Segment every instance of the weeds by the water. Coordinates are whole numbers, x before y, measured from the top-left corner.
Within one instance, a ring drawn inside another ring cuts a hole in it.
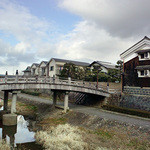
[[[0,140],[0,150],[10,150],[10,146],[7,144],[5,143],[7,142],[3,142],[5,141]]]
[[[84,131],[82,131],[77,127],[72,126],[68,124],[64,124],[66,125],[59,125],[56,127],[52,127],[47,130],[48,131],[43,131],[37,132],[35,136],[37,143],[41,144],[43,145],[45,149],[50,150],[83,150],[87,149],[94,150],[102,150],[101,148],[90,145],[84,141],[83,142],[82,132]]]
[[[48,123],[48,127],[50,125],[51,126],[55,126],[60,124],[64,124],[68,121],[67,120],[66,118],[59,117],[61,118],[47,118],[41,121],[40,124],[41,125],[47,125]]]
[[[112,139],[113,137],[113,133],[109,132],[110,131],[105,131],[101,129],[97,129],[99,130],[95,130],[93,133],[101,136],[102,137],[106,138],[107,139]]]
[[[26,104],[24,103],[18,102],[17,105],[22,108],[32,110],[34,111],[37,110],[37,107],[33,105]]]

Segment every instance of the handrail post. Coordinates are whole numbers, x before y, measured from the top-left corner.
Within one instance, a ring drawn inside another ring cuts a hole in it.
[[[5,82],[7,85],[7,81],[8,73],[6,70],[5,78]]]
[[[45,76],[44,81],[46,84],[46,81],[47,77]]]
[[[35,78],[36,80],[36,84],[38,81],[38,76],[36,76]]]
[[[15,82],[18,83],[18,70],[16,70],[16,77]]]
[[[85,85],[85,83],[83,79],[83,88]]]
[[[28,77],[26,77],[26,84],[28,81]]]
[[[109,92],[109,81],[107,84],[107,92]]]
[[[71,77],[68,77],[68,84],[71,84]]]
[[[53,83],[55,83],[55,75],[53,75]]]

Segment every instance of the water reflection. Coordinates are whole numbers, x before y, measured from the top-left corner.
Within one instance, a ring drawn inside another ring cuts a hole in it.
[[[12,149],[14,146],[15,148],[17,144],[27,143],[29,142],[33,142],[35,141],[34,136],[35,133],[31,131],[29,131],[28,126],[29,125],[28,121],[26,121],[22,115],[19,115],[17,118],[18,123],[17,124],[16,126],[3,126],[1,122],[0,125],[0,137],[1,139],[5,139],[7,143],[11,145]]]
[[[1,106],[0,109],[0,111],[3,110],[3,106]]]

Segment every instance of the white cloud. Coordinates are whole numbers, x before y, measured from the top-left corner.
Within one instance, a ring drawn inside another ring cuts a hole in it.
[[[149,32],[150,34],[150,28],[149,23],[150,25],[150,19],[149,21],[150,15],[149,11],[150,1],[148,0],[97,0],[74,0],[76,1],[68,0],[63,0],[59,1],[59,6],[71,12],[80,16],[85,20],[91,21],[96,23],[97,24],[99,28],[103,28],[104,29],[112,35],[114,36],[123,37],[133,37],[141,35],[143,36],[148,34]]]
[[[59,56],[65,56],[65,58],[85,60],[92,60],[90,61],[99,60],[109,61],[115,63],[119,59],[120,59],[119,55],[125,50],[134,44],[139,40],[150,33],[150,19],[149,21],[150,15],[149,11],[150,1],[148,0],[115,0],[74,0],[76,1],[68,0],[59,0],[59,7],[79,16],[82,17],[83,20],[77,23],[73,31],[66,35],[64,39],[60,42],[57,48]]]
[[[10,37],[13,36],[16,40],[13,44],[11,40],[11,42],[6,43],[4,38],[0,38],[0,71],[4,71],[10,69],[10,72],[12,72],[12,65],[15,69],[23,70],[27,65],[31,65],[32,63],[47,59],[47,61],[51,57],[57,57],[69,59],[89,61],[100,60],[113,62],[115,63],[119,58],[119,54],[146,35],[149,36],[150,30],[150,19],[149,21],[150,15],[149,11],[150,1],[148,0],[88,0],[59,0],[59,7],[77,15],[81,17],[82,21],[76,23],[75,27],[71,32],[66,35],[57,36],[57,40],[51,39],[54,35],[49,35],[52,30],[55,35],[55,28],[47,21],[43,19],[40,19],[36,16],[32,15],[30,11],[25,7],[18,4],[13,0],[0,0],[0,31],[2,31],[2,35]],[[56,44],[51,44],[51,40],[54,41],[60,41],[58,42],[52,42]]]
[[[66,58],[72,59],[87,60],[93,61],[96,60],[110,61],[115,63],[119,58],[119,54],[123,51],[122,50],[132,45],[133,44],[133,40],[130,38],[131,42],[130,42],[126,40],[122,40],[116,37],[113,37],[103,29],[99,29],[95,24],[96,23],[90,23],[86,21],[81,21],[83,22],[78,23],[76,27],[72,32],[67,35],[66,36],[66,40],[62,40],[58,45],[57,49],[57,53],[61,56],[63,56]]]
[[[47,40],[50,40],[48,33],[50,33],[50,30],[53,30],[53,26],[48,22],[43,19],[42,20],[35,16],[31,14],[29,10],[23,6],[22,6],[18,4],[14,1],[6,0],[1,0],[0,3],[0,31],[2,31],[2,35],[13,39],[15,38],[16,40],[12,42],[13,41],[7,41],[7,43],[2,39],[0,39],[0,58],[4,57],[5,58],[1,59],[0,64],[1,66],[5,65],[10,66],[13,64],[14,66],[19,67],[21,63],[27,62],[26,63],[26,65],[30,65],[29,64],[39,60],[43,58],[44,59],[46,55],[44,49],[49,49],[49,52],[49,57],[52,50],[48,48],[50,47],[49,41]],[[41,47],[45,47],[46,48],[41,50]],[[18,69],[22,69],[21,67]]]

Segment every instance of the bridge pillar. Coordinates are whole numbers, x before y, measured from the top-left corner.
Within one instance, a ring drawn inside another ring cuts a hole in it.
[[[8,96],[9,92],[8,91],[4,91],[4,110],[6,110],[7,112],[8,108]]]
[[[66,114],[67,110],[69,110],[68,103],[69,92],[65,92],[64,107],[64,111]]]
[[[16,108],[17,94],[18,92],[17,91],[13,91],[12,94],[12,100],[11,109],[11,113],[16,113]]]
[[[53,93],[53,106],[55,107],[56,106],[57,98],[57,92],[55,90]]]

